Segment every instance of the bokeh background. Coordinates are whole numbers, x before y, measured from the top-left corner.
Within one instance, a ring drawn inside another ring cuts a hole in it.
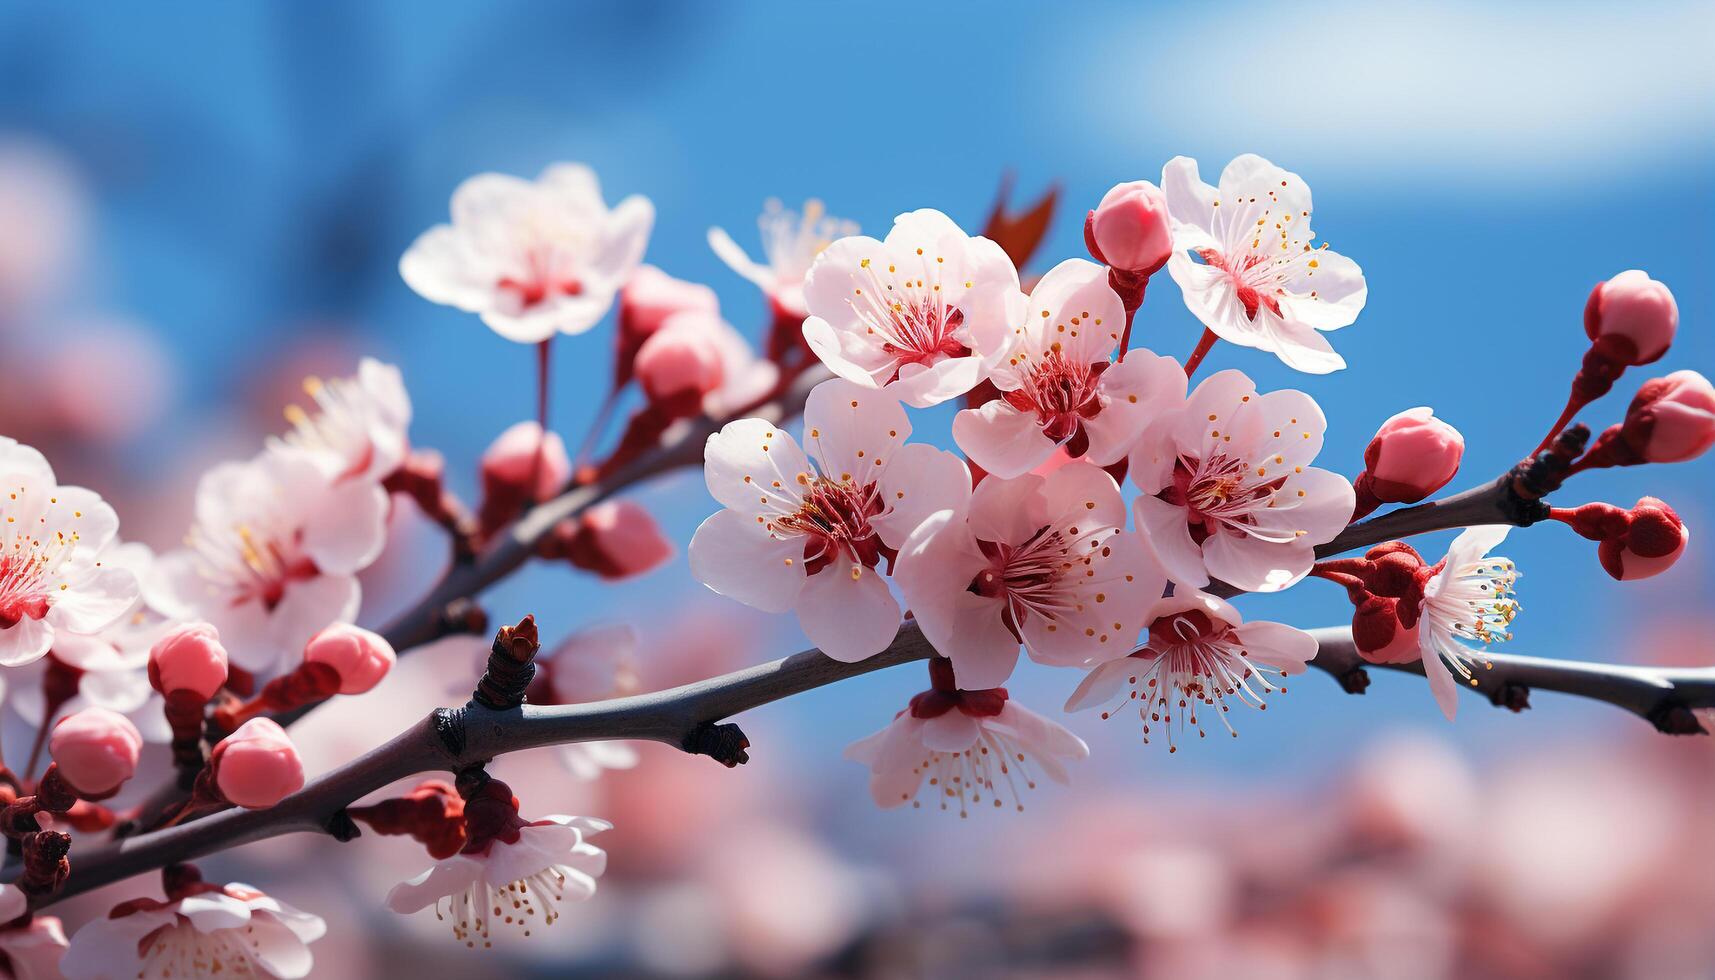
[[[1584,345],[1580,312],[1593,282],[1640,267],[1675,290],[1683,326],[1664,369],[1715,369],[1715,192],[1715,9],[1704,3],[1185,5],[550,3],[428,4],[401,2],[0,7],[0,431],[44,448],[63,475],[117,501],[126,536],[168,547],[184,532],[195,477],[214,460],[250,454],[305,374],[346,372],[366,352],[400,364],[415,401],[414,442],[445,452],[459,490],[474,491],[474,460],[493,435],[532,412],[531,352],[405,288],[396,261],[466,175],[490,169],[530,176],[559,159],[593,164],[611,199],[642,192],[659,210],[647,261],[718,290],[726,317],[756,338],[766,317],[761,298],[707,250],[705,230],[719,224],[751,248],[763,200],[815,198],[878,234],[897,212],[931,205],[977,228],[1008,172],[1025,200],[1056,184],[1064,203],[1033,271],[1082,252],[1081,215],[1108,187],[1190,154],[1212,175],[1234,154],[1256,151],[1303,175],[1315,191],[1318,230],[1366,269],[1371,298],[1359,321],[1333,339],[1351,367],[1331,377],[1294,376],[1266,355],[1221,346],[1209,364],[1311,391],[1330,419],[1323,464],[1355,476],[1367,436],[1392,412],[1426,403],[1467,435],[1464,483],[1488,480],[1528,450],[1558,411]],[[881,726],[923,684],[918,667],[879,673],[752,713],[753,764],[736,771],[651,750],[640,770],[577,786],[548,757],[505,761],[537,812],[566,807],[616,820],[603,892],[540,938],[469,954],[428,917],[393,917],[380,898],[422,860],[399,841],[286,838],[209,862],[330,920],[317,963],[325,976],[796,975],[1709,976],[1715,961],[1715,744],[1662,736],[1610,707],[1541,695],[1518,717],[1470,698],[1449,726],[1417,680],[1381,675],[1362,699],[1309,675],[1264,713],[1235,718],[1242,735],[1164,753],[1123,722],[1071,721],[1095,752],[1070,789],[1037,790],[1023,815],[877,812],[842,745]],[[1558,525],[1515,534],[1503,550],[1524,568],[1515,652],[1631,663],[1715,663],[1709,534],[1715,459],[1687,465],[1591,473],[1562,494],[1565,503],[1663,496],[1695,530],[1691,552],[1668,574],[1639,584],[1610,581],[1589,544]],[[559,568],[533,568],[487,596],[496,618],[536,612],[551,637],[597,622],[632,621],[644,635],[644,679],[664,685],[781,655],[805,645],[791,617],[763,617],[703,591],[680,560],[617,587]],[[324,767],[379,739],[467,682],[476,653],[453,642],[414,658],[361,709],[317,716],[303,738]],[[606,383],[612,326],[557,344],[553,419],[571,442],[582,436]],[[381,624],[431,580],[443,550],[432,531],[406,517],[366,593],[365,619]],[[1340,591],[1310,583],[1241,604],[1246,615],[1315,627],[1349,614]],[[697,473],[681,473],[638,493],[680,544],[714,507]],[[1140,312],[1139,342],[1183,358],[1198,330],[1165,277]],[[1026,665],[1010,687],[1027,705],[1055,710],[1078,676]],[[1637,371],[1583,417],[1606,426],[1647,373]],[[949,446],[946,408],[916,414],[919,435]],[[151,881],[80,903],[69,917],[93,914]]]

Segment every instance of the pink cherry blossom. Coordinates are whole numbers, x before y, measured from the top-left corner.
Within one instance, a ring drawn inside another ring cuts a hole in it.
[[[986,238],[969,236],[942,212],[925,208],[898,216],[885,241],[859,236],[843,238],[826,247],[811,268],[804,289],[809,315],[803,327],[805,341],[829,369],[852,382],[875,388],[885,387],[898,398],[915,407],[926,407],[962,395],[984,379],[983,348],[1000,343],[1016,318],[1018,278],[1011,261],[998,245]]]
[[[165,902],[141,897],[116,906],[107,917],[95,919],[76,932],[60,966],[70,980],[109,980],[113,978],[159,978],[221,975],[296,978],[308,976],[314,960],[307,946],[326,934],[325,921],[275,899],[248,885],[236,883],[218,886],[197,881],[174,890]]]
[[[1275,622],[1243,622],[1237,610],[1224,600],[1189,589],[1152,603],[1147,613],[1148,643],[1127,656],[1103,663],[1090,672],[1065,705],[1068,712],[1104,705],[1103,719],[1134,705],[1141,721],[1145,744],[1157,726],[1166,731],[1171,753],[1177,736],[1193,728],[1201,739],[1207,734],[1198,712],[1203,705],[1234,737],[1238,736],[1227,716],[1232,702],[1265,709],[1263,696],[1285,690],[1283,676],[1302,673],[1317,651],[1317,642],[1309,633]]]
[[[68,942],[61,921],[56,917],[36,914],[24,925],[0,926],[0,961],[5,964],[7,975],[12,980],[58,980],[62,977],[61,964]],[[21,890],[11,885],[0,885],[0,922],[11,923],[25,914],[25,897]]]
[[[935,649],[951,659],[960,685],[975,689],[999,687],[1013,671],[1021,642],[1035,661],[1064,666],[1086,666],[1128,652],[1142,625],[1141,611],[1161,595],[1167,579],[1145,545],[1125,528],[1126,508],[1117,483],[1099,467],[1074,461],[1043,477],[1031,474],[1008,480],[991,477],[977,485],[966,512],[944,511],[927,519],[901,550],[895,577],[914,616]]]
[[[735,420],[709,439],[705,452],[705,477],[710,492],[725,508],[700,525],[688,549],[692,573],[712,590],[767,612],[795,610],[807,636],[829,656],[851,663],[882,651],[896,634],[901,611],[878,566],[892,557],[930,513],[962,509],[970,493],[969,471],[959,457],[923,444],[905,444],[912,429],[902,406],[890,395],[841,378],[818,384],[807,398],[803,425],[810,455],[789,435],[763,419]]]
[[[1432,694],[1449,721],[1455,717],[1459,687],[1453,675],[1456,671],[1460,680],[1475,685],[1475,665],[1485,662],[1480,651],[1467,646],[1468,641],[1486,645],[1511,639],[1510,624],[1521,609],[1512,592],[1519,575],[1512,560],[1502,557],[1489,557],[1487,553],[1503,541],[1509,529],[1506,525],[1486,525],[1466,529],[1457,537],[1422,589],[1422,600],[1416,620],[1410,625],[1417,630],[1421,657]]]
[[[438,917],[450,921],[454,937],[471,947],[492,947],[494,931],[504,928],[528,938],[537,926],[550,926],[560,917],[560,904],[592,898],[606,866],[606,852],[586,841],[589,836],[612,828],[608,822],[588,817],[553,815],[528,823],[517,817],[514,805],[511,822],[497,835],[481,841],[475,839],[461,852],[439,862],[416,877],[393,887],[386,902],[395,913],[408,914],[433,906]]]
[[[378,484],[360,480],[333,481],[308,453],[278,446],[247,462],[220,464],[204,474],[197,488],[195,521],[186,548],[160,556],[147,588],[149,601],[170,616],[214,624],[234,664],[254,674],[268,676],[291,669],[309,638],[331,622],[355,620],[362,594],[355,574],[374,562],[386,543],[387,496]]]
[[[1259,395],[1248,376],[1229,369],[1204,379],[1181,408],[1154,421],[1131,454],[1130,475],[1143,493],[1133,501],[1138,529],[1177,584],[1202,589],[1212,577],[1248,591],[1280,591],[1309,572],[1317,545],[1332,539],[1346,526],[1356,504],[1353,488],[1342,476],[1309,466],[1321,447],[1326,420],[1316,402],[1303,392],[1288,389]]]
[[[1085,224],[1086,242],[1097,260],[1124,272],[1147,277],[1166,263],[1173,250],[1170,221],[1165,194],[1151,182],[1141,180],[1117,184],[1105,194],[1096,208],[1089,213]]]
[[[1352,324],[1365,304],[1367,289],[1361,269],[1349,258],[1312,244],[1310,191],[1301,178],[1252,153],[1235,158],[1222,173],[1218,188],[1201,182],[1196,161],[1177,156],[1163,168],[1162,183],[1173,225],[1175,255],[1168,261],[1169,272],[1181,288],[1187,307],[1208,329],[1229,342],[1274,353],[1291,368],[1319,375],[1343,368],[1346,364],[1320,333]]]
[[[85,799],[98,799],[110,794],[134,775],[143,745],[143,739],[137,728],[122,714],[100,707],[91,707],[73,713],[56,724],[49,739],[49,752],[64,777]]]
[[[102,564],[100,557],[118,531],[118,517],[92,490],[58,484],[54,472],[41,453],[10,438],[0,437],[0,485],[7,495],[0,498],[0,638],[0,666],[12,667],[32,662],[47,653],[59,631],[89,634],[106,629],[130,609],[140,593],[136,577],[129,569]]]
[[[677,338],[676,343],[690,342],[696,344],[701,367],[713,383],[700,385],[702,413],[716,418],[727,416],[752,406],[773,391],[779,379],[779,368],[773,362],[758,356],[748,341],[728,323],[716,314],[693,311],[674,315],[668,319],[656,337],[669,336]],[[644,370],[642,351],[637,368],[641,376]]]
[[[1010,801],[1016,810],[1023,810],[1021,791],[1035,788],[1037,773],[1063,785],[1070,782],[1065,764],[1088,757],[1088,746],[1072,732],[1010,700],[1005,689],[974,691],[953,689],[949,678],[937,677],[935,687],[918,695],[886,728],[847,747],[845,757],[871,768],[870,791],[878,807],[892,808],[916,801],[926,778],[943,811],[957,807],[962,818],[986,800],[995,809]]]
[[[1176,360],[1141,349],[1130,351],[1120,363],[1111,362],[1125,328],[1125,312],[1119,295],[1109,286],[1107,269],[1085,260],[1069,258],[1046,274],[1028,297],[1025,314],[989,352],[990,378],[1003,397],[957,414],[952,431],[959,446],[977,466],[998,477],[1020,476],[1047,461],[1058,446],[1065,446],[1068,454],[1106,467],[1123,459],[1151,417],[1183,402],[1187,378]]]
[[[625,624],[594,627],[573,634],[557,646],[540,653],[536,659],[538,682],[543,685],[547,697],[540,697],[533,691],[530,700],[537,703],[576,704],[635,694],[639,686],[635,665],[638,640],[635,630]],[[635,768],[639,759],[635,749],[621,741],[572,742],[556,747],[561,761],[575,778],[586,781],[596,779],[603,770]]]
[[[757,263],[720,227],[711,228],[708,233],[708,244],[727,266],[764,292],[778,317],[799,322],[809,314],[805,304],[804,280],[817,256],[835,240],[855,235],[860,231],[855,223],[827,215],[823,203],[813,199],[806,201],[801,214],[784,208],[779,201],[770,199],[759,219],[765,262]]]
[[[527,343],[541,342],[558,333],[579,334],[591,328],[609,311],[617,293],[641,263],[654,219],[654,208],[646,198],[631,195],[609,211],[593,171],[582,164],[556,164],[533,182],[503,174],[483,173],[463,181],[451,199],[451,224],[436,226],[419,237],[401,259],[400,271],[407,284],[427,299],[478,314],[488,326],[507,339]]]
[[[1648,364],[1660,359],[1670,347],[1678,326],[1679,316],[1675,299],[1666,285],[1653,279],[1644,270],[1623,271],[1593,288],[1587,302],[1584,318],[1587,337],[1615,361],[1630,366]]]
[[[294,743],[279,724],[268,718],[252,718],[216,745],[210,756],[209,765],[220,793],[228,802],[250,809],[267,809],[303,787],[304,780],[303,764]]]
[[[1463,436],[1448,423],[1435,417],[1432,409],[1424,406],[1397,413],[1384,422],[1364,451],[1365,470],[1358,482],[1358,492],[1366,503],[1416,503],[1445,486],[1457,472],[1465,448]]]
[[[279,441],[305,451],[335,479],[358,478],[381,481],[402,464],[409,450],[407,431],[413,410],[398,367],[365,357],[354,377],[323,381],[314,377],[304,380],[304,392],[316,403],[309,411],[293,404],[286,409],[286,418],[295,427]]]

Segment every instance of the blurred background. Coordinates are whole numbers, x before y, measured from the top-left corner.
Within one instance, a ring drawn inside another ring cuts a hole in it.
[[[762,298],[706,248],[711,224],[759,252],[755,221],[766,198],[813,199],[879,235],[898,211],[935,206],[975,230],[1007,173],[1022,201],[1058,185],[1063,204],[1032,272],[1082,252],[1081,216],[1113,182],[1151,178],[1173,154],[1196,156],[1210,176],[1238,152],[1257,152],[1302,175],[1315,191],[1317,229],[1367,273],[1369,306],[1334,342],[1351,367],[1331,377],[1294,376],[1269,356],[1222,345],[1207,368],[1242,367],[1264,387],[1303,386],[1330,417],[1322,464],[1355,476],[1368,435],[1396,410],[1428,404],[1468,437],[1461,486],[1491,479],[1529,449],[1559,410],[1584,347],[1581,312],[1592,284],[1634,266],[1672,287],[1683,326],[1666,362],[1631,374],[1582,418],[1605,427],[1650,371],[1715,368],[1715,246],[1715,9],[1703,2],[1375,5],[754,5],[648,2],[429,4],[0,5],[0,432],[44,448],[62,475],[115,501],[126,537],[170,547],[187,526],[194,479],[213,461],[252,454],[306,374],[347,374],[364,353],[400,364],[415,402],[413,442],[445,452],[455,488],[473,496],[477,454],[498,432],[533,412],[532,352],[407,289],[396,262],[464,177],[487,169],[529,176],[560,159],[594,165],[610,201],[641,192],[659,211],[646,261],[718,290],[726,317],[756,340],[767,317]],[[1539,694],[1521,717],[1468,698],[1456,726],[1442,720],[1421,681],[1387,674],[1354,699],[1321,674],[1300,679],[1267,713],[1234,718],[1242,737],[1190,745],[1171,758],[1123,721],[1070,720],[1095,753],[1071,787],[1036,790],[1022,814],[877,811],[843,745],[882,726],[925,683],[913,666],[824,689],[744,717],[754,761],[736,772],[648,745],[640,769],[574,784],[552,758],[509,757],[499,767],[536,813],[563,809],[611,818],[609,878],[545,936],[469,953],[432,918],[385,912],[385,890],[424,865],[409,842],[288,837],[204,863],[328,918],[318,975],[529,976],[1711,976],[1715,966],[1715,743],[1669,738],[1611,707]],[[1715,664],[1709,534],[1715,459],[1589,474],[1557,503],[1664,497],[1698,535],[1675,569],[1641,584],[1610,581],[1587,543],[1557,524],[1514,535],[1502,550],[1524,569],[1513,652],[1629,663]],[[637,625],[645,684],[666,686],[801,649],[793,618],[763,616],[703,591],[680,558],[648,576],[614,586],[559,566],[532,568],[486,598],[497,620],[535,611],[550,638],[602,621]],[[384,692],[313,718],[302,735],[319,768],[348,758],[469,684],[476,647],[455,640],[406,659]],[[366,586],[365,619],[382,624],[433,580],[445,546],[411,511]],[[556,345],[553,425],[575,444],[606,387],[612,323]],[[1245,615],[1317,627],[1350,617],[1343,594],[1313,582],[1240,604]],[[1139,313],[1140,343],[1184,358],[1199,329],[1164,276]],[[679,544],[715,506],[689,471],[637,493]],[[1009,687],[1026,705],[1055,712],[1079,676],[1026,665]],[[149,880],[66,905],[68,924],[157,884]],[[914,415],[920,438],[951,446],[945,407]]]

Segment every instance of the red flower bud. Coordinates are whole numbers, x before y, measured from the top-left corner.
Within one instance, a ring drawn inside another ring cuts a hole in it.
[[[1609,361],[1629,366],[1645,365],[1660,359],[1669,348],[1678,326],[1678,310],[1673,296],[1665,285],[1652,279],[1642,270],[1627,270],[1596,286],[1587,301],[1584,318],[1587,335]]]
[[[124,716],[104,708],[91,706],[67,717],[55,725],[49,741],[49,751],[62,777],[85,799],[99,799],[111,794],[134,775],[144,741],[134,724]]]
[[[714,331],[707,326],[711,321],[706,315],[693,313],[675,316],[642,344],[635,357],[635,369],[638,380],[646,395],[654,402],[680,401],[699,406],[702,396],[718,389],[723,381],[723,359]]]
[[[1629,407],[1620,434],[1630,448],[1647,462],[1677,462],[1696,458],[1715,444],[1715,388],[1699,372],[1682,370],[1644,384]]]
[[[333,668],[339,677],[339,693],[348,695],[364,693],[374,688],[386,675],[396,662],[396,653],[386,639],[371,631],[350,624],[336,623],[325,628],[309,640],[303,653],[306,663],[323,663]]]
[[[252,718],[215,747],[209,761],[215,784],[224,800],[248,809],[263,809],[273,806],[302,787],[304,782],[303,765],[295,746],[282,728],[269,718]]]
[[[566,559],[575,566],[613,580],[633,577],[651,571],[672,557],[675,549],[648,511],[631,500],[604,502],[588,509],[575,521],[564,522],[552,541],[544,543],[545,557]]]
[[[1652,577],[1670,568],[1684,551],[1690,536],[1689,529],[1666,502],[1652,497],[1643,497],[1629,513],[1630,521],[1623,535],[1602,540],[1598,548],[1598,556],[1604,569],[1617,580],[1627,581]]]
[[[228,680],[228,655],[221,643],[216,628],[209,623],[191,623],[176,628],[160,638],[151,648],[148,664],[149,679],[154,689],[168,697],[183,691],[182,697],[193,697],[204,704],[215,695]]]
[[[1463,437],[1456,429],[1434,416],[1431,408],[1419,407],[1396,414],[1383,423],[1365,450],[1365,470],[1354,483],[1359,503],[1353,519],[1368,513],[1381,503],[1413,503],[1423,500],[1446,485],[1458,471],[1464,448]]]
[[[550,499],[571,480],[572,466],[564,444],[558,433],[548,432],[544,438],[542,427],[534,420],[518,422],[503,432],[484,453],[481,460],[482,502],[479,513],[480,530],[485,536],[519,515],[528,504]]]
[[[1086,243],[1093,257],[1114,269],[1146,277],[1158,270],[1166,263],[1172,252],[1172,237],[1165,195],[1158,187],[1147,181],[1134,181],[1117,185],[1108,191],[1095,209],[1088,214],[1085,227]]]

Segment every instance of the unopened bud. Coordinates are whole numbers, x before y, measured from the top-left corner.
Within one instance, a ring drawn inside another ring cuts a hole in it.
[[[85,799],[100,799],[111,794],[134,775],[144,742],[136,726],[124,716],[105,708],[90,707],[68,716],[55,726],[49,740],[49,751],[62,777]]]
[[[1615,579],[1625,581],[1651,577],[1669,569],[1684,551],[1689,541],[1690,531],[1674,510],[1661,500],[1644,496],[1629,513],[1630,521],[1622,537],[1604,539],[1598,546],[1598,557],[1604,569]]]
[[[183,698],[194,698],[201,702],[208,702],[228,680],[228,655],[221,643],[217,629],[209,623],[191,623],[173,629],[156,641],[149,654],[148,669],[149,680],[155,690],[169,697],[177,693]]]
[[[1682,370],[1644,384],[1629,407],[1622,428],[1622,439],[1647,462],[1677,462],[1696,458],[1715,444],[1715,388],[1699,372]]]
[[[628,500],[604,502],[588,509],[575,521],[562,526],[553,545],[551,557],[564,557],[577,567],[611,580],[630,578],[650,571],[672,558],[675,550],[650,513],[640,505]]]
[[[1627,366],[1637,366],[1654,362],[1665,354],[1674,338],[1679,319],[1676,302],[1668,288],[1641,270],[1627,270],[1596,286],[1588,299],[1584,316],[1586,333],[1596,348],[1610,361]]]
[[[484,535],[491,532],[515,517],[529,504],[552,498],[571,480],[572,466],[564,443],[557,433],[548,432],[544,440],[542,427],[535,420],[518,422],[506,430],[484,452],[481,462],[482,499],[479,520]]]
[[[1459,468],[1464,448],[1463,436],[1450,425],[1435,417],[1429,407],[1418,407],[1394,415],[1381,426],[1365,450],[1365,469],[1355,482],[1359,503],[1354,519],[1368,513],[1381,503],[1413,503],[1423,500],[1449,483]]]
[[[297,750],[287,734],[276,722],[265,718],[254,718],[244,723],[238,730],[215,746],[209,761],[216,786],[224,800],[248,809],[263,809],[273,806],[302,787],[304,782],[303,766]]]
[[[718,389],[723,381],[723,361],[716,332],[721,324],[710,314],[678,314],[642,344],[635,359],[635,369],[638,380],[646,395],[654,402],[682,401],[692,412],[700,405],[702,396]]]
[[[347,695],[364,693],[374,688],[387,674],[397,661],[395,651],[385,638],[371,631],[350,624],[336,623],[322,630],[309,641],[304,650],[304,662],[328,664],[339,676],[339,693]]]
[[[1146,278],[1165,265],[1172,252],[1172,239],[1166,199],[1161,189],[1149,181],[1134,181],[1117,185],[1108,191],[1095,210],[1088,213],[1085,229],[1086,243],[1093,257],[1114,269]]]

